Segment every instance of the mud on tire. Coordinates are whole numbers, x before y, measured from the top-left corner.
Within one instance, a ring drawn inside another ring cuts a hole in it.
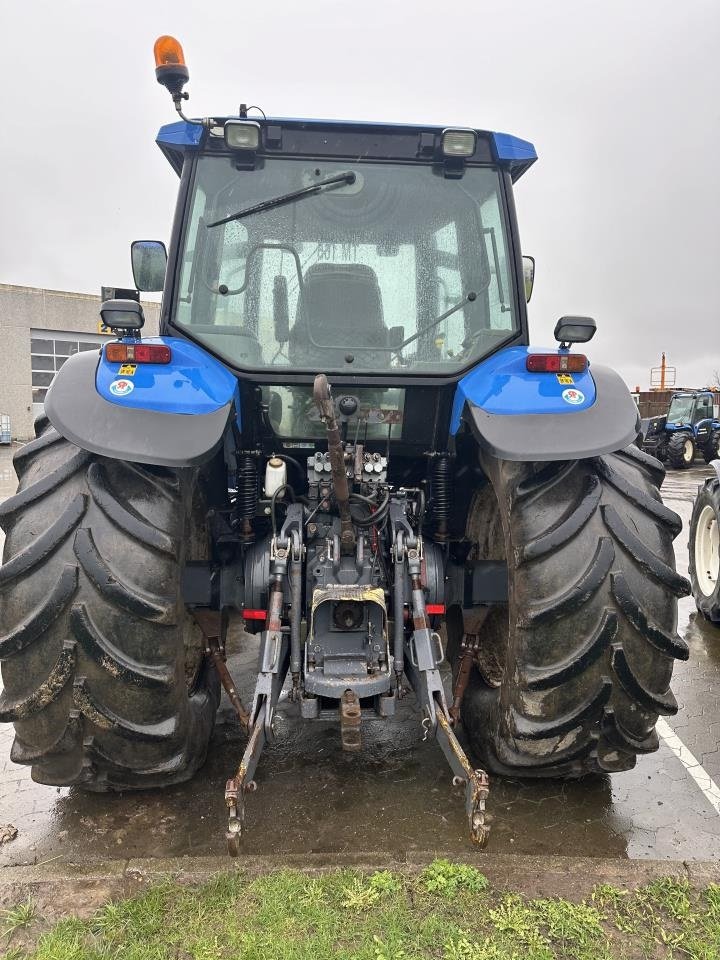
[[[632,446],[623,451],[589,460],[543,464],[528,464],[489,460],[483,464],[492,484],[478,493],[467,524],[479,556],[503,553],[508,562],[509,604],[488,618],[502,665],[495,683],[485,681],[475,668],[462,705],[462,720],[473,747],[487,767],[495,773],[533,777],[576,777],[593,772],[625,770],[635,765],[637,755],[658,749],[655,725],[659,715],[673,715],[678,707],[669,686],[674,659],[688,659],[688,647],[676,632],[676,598],[689,593],[689,583],[675,571],[672,541],[681,529],[680,517],[661,503],[658,490],[665,473],[658,461]],[[487,509],[487,496],[494,498],[493,509]]]
[[[201,637],[180,599],[180,578],[186,555],[205,556],[204,517],[196,470],[177,471],[104,459],[74,447],[42,418],[36,424],[37,438],[16,452],[14,462],[19,478],[19,492],[0,506],[0,524],[6,532],[3,564],[0,568],[0,655],[4,691],[0,697],[0,721],[14,723],[13,762],[31,765],[34,781],[60,785],[78,783],[93,790],[117,790],[161,786],[189,779],[204,761],[218,703],[217,677],[204,661]]]

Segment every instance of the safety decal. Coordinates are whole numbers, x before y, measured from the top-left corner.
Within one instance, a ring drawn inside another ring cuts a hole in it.
[[[130,394],[134,390],[134,385],[130,380],[124,379],[115,379],[109,386],[110,392],[115,396],[120,397],[124,397]]]
[[[584,394],[579,390],[575,389],[567,389],[562,392],[562,399],[567,403],[573,405],[578,405],[583,403],[585,399]]]
[[[564,385],[571,385],[575,383],[572,376],[568,374],[556,374],[557,380],[559,384]],[[121,367],[121,374],[123,371]]]
[[[132,377],[135,373],[138,365],[131,363],[125,363],[120,366],[119,371],[120,376]]]

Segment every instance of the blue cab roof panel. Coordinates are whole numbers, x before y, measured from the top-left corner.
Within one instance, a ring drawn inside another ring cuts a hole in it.
[[[272,127],[284,141],[291,141],[266,152],[272,155],[313,152],[311,138],[325,131],[333,136],[340,155],[379,159],[423,159],[419,146],[423,134],[433,139],[448,127],[407,124],[288,118],[270,118],[261,120],[251,117],[264,128]],[[508,169],[514,183],[538,157],[534,146],[529,142],[508,134],[478,130],[478,143],[475,154],[470,162],[482,163],[493,162]],[[155,141],[177,173],[181,172],[185,152],[196,150],[206,142],[208,134],[204,126],[184,120],[162,126]],[[219,118],[213,122],[219,127],[227,118]]]

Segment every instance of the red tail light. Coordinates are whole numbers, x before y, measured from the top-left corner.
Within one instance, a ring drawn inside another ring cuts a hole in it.
[[[166,364],[171,361],[171,349],[163,344],[147,344],[137,343],[129,344],[117,342],[107,344],[105,348],[105,356],[107,361],[115,363],[151,363]]]
[[[444,604],[426,604],[426,611],[428,615],[444,615],[446,609]]]
[[[267,620],[267,611],[262,609],[256,609],[244,608],[242,615],[245,620]]]
[[[526,369],[531,372],[563,373],[584,372],[587,368],[588,361],[586,355],[576,354],[563,354],[554,353],[550,354],[528,354],[526,361]]]

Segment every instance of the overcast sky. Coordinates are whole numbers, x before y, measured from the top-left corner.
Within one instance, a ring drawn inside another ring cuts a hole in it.
[[[449,3],[426,0],[316,0],[312,3],[163,0],[0,0],[0,102],[2,106],[0,282],[98,293],[101,284],[131,285],[128,244],[134,237],[168,237],[178,181],[153,142],[158,126],[175,119],[170,97],[155,81],[152,45],[165,32],[181,39],[191,74],[189,113],[195,116],[233,114],[241,101],[260,104],[268,115],[404,121],[464,125],[512,133],[535,142],[540,159],[515,188],[523,251],[538,258],[537,279],[530,311],[533,342],[551,343],[555,318],[571,312],[595,316],[599,330],[588,353],[644,388],[664,349],[684,385],[703,385],[720,369],[719,295],[720,271],[720,0],[516,0],[512,3],[459,0]]]

